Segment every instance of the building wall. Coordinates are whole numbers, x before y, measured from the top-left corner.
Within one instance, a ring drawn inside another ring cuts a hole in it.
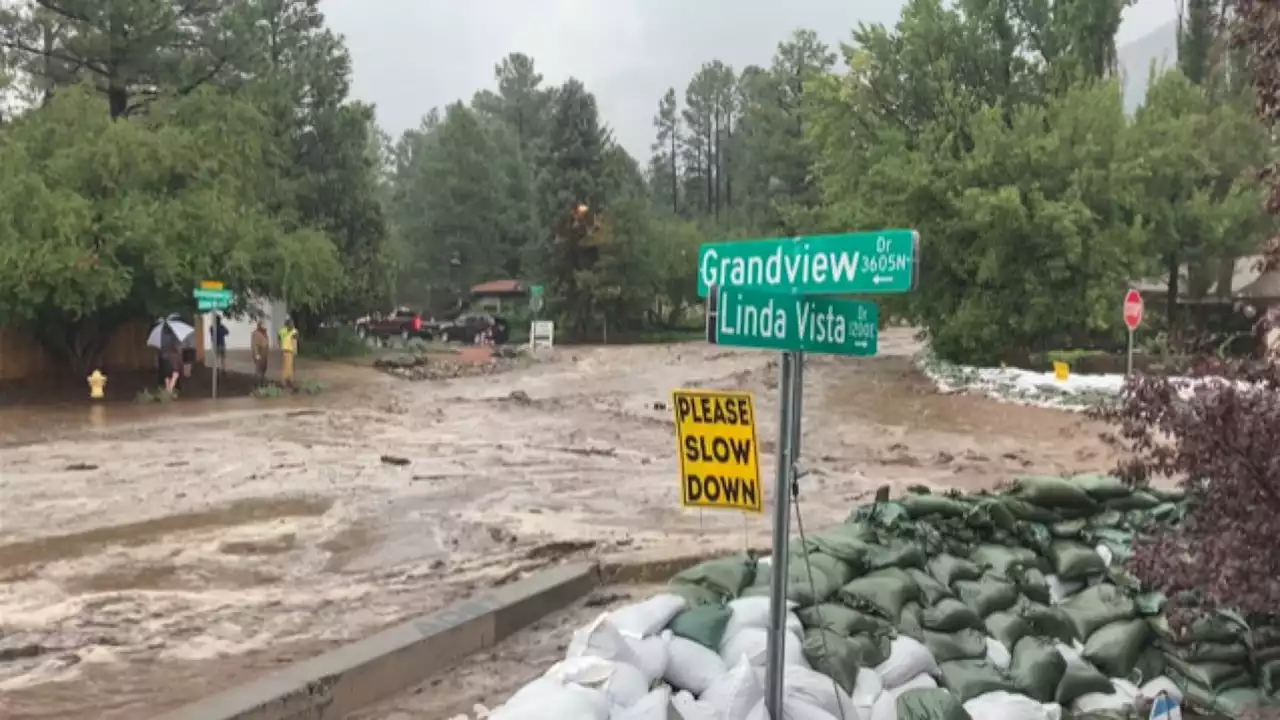
[[[14,380],[49,375],[56,369],[54,358],[48,354],[38,342],[28,334],[11,327],[0,327],[0,380]],[[132,371],[152,368],[155,364],[154,350],[147,347],[146,342],[151,326],[150,321],[140,320],[124,326],[111,337],[104,352],[102,371]]]
[[[223,313],[223,323],[228,328],[227,345],[228,350],[246,350],[251,348],[251,337],[256,325],[258,317],[262,317],[266,323],[269,337],[274,339],[288,317],[287,305],[282,301],[266,299],[249,300],[249,311],[236,317]],[[204,345],[212,345],[211,329],[214,325],[213,313],[201,316],[201,340]]]

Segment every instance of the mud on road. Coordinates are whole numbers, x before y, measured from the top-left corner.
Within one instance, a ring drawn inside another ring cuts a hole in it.
[[[54,419],[0,414],[0,576],[0,715],[8,719],[141,719],[450,602],[573,554],[636,561],[768,542],[768,517],[683,511],[678,507],[677,466],[669,398],[676,387],[742,388],[757,392],[763,466],[771,467],[776,434],[776,354],[682,345],[560,349],[555,359],[502,375],[420,383],[389,377],[367,368],[345,368],[332,392],[302,401],[235,401],[127,409],[126,418],[62,413]],[[807,367],[803,464],[814,473],[801,488],[804,520],[811,529],[843,519],[850,505],[870,497],[879,485],[986,488],[1022,472],[1057,472],[1104,468],[1112,462],[1091,424],[1079,416],[964,396],[940,396],[909,364],[914,345],[905,331],[891,331],[881,338],[881,358],[812,357]]]

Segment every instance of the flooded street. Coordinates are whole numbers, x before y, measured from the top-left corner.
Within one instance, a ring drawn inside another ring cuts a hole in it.
[[[678,387],[742,388],[757,392],[763,467],[772,469],[776,433],[776,353],[720,349],[699,344],[558,349],[556,358],[505,374],[435,382],[410,382],[358,367],[328,366],[335,379],[332,392],[301,400],[239,400],[51,411],[46,418],[29,409],[0,412],[0,715],[8,720],[144,718],[413,615],[419,615],[575,551],[612,559],[645,559],[768,542],[769,518],[680,510],[669,392]],[[985,488],[1019,473],[1105,469],[1111,462],[1092,425],[1080,416],[962,396],[938,396],[909,363],[914,344],[905,330],[884,332],[876,359],[810,358],[806,380],[804,461],[815,474],[801,488],[806,528],[838,521],[883,483]]]

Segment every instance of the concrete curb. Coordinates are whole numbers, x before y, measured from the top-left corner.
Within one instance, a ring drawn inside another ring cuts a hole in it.
[[[350,713],[388,697],[450,667],[458,659],[487,648],[538,619],[563,608],[594,590],[601,582],[599,569],[593,564],[578,563],[554,568],[502,587],[496,588],[440,612],[407,622],[315,658],[292,665],[278,673],[161,715],[153,720],[338,720]]]

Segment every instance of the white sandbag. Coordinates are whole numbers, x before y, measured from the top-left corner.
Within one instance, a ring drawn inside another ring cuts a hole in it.
[[[1060,604],[1069,597],[1084,589],[1087,584],[1083,581],[1063,581],[1055,574],[1050,574],[1045,577],[1046,583],[1049,589],[1051,604],[1056,605]]]
[[[628,707],[636,703],[650,691],[650,682],[637,667],[627,664],[590,656],[571,658],[552,666],[544,676],[563,685],[574,684],[603,692],[611,704]]]
[[[1061,706],[1057,703],[1045,703],[1043,706],[1048,720],[1062,720],[1063,710]]]
[[[890,655],[888,659],[875,668],[886,689],[892,689],[921,674],[927,674],[937,677],[941,677],[941,671],[935,659],[926,646],[911,638],[900,635],[892,640]]]
[[[676,717],[682,720],[721,720],[713,707],[697,699],[687,691],[681,691],[672,696],[671,705],[675,712]]]
[[[898,720],[897,705],[897,695],[890,691],[885,691],[877,700],[873,706],[869,716],[869,720]]]
[[[770,597],[754,596],[731,601],[726,605],[732,614],[726,626],[721,646],[741,630],[748,628],[767,629],[769,625],[769,617]],[[801,639],[804,634],[804,627],[793,611],[797,606],[795,602],[788,601],[787,605],[789,610],[786,623],[788,630]]]
[[[926,673],[922,673],[895,688],[885,690],[885,694],[891,694],[895,699],[909,690],[918,689],[937,689],[939,686],[938,681],[932,676]]]
[[[762,666],[767,665],[768,630],[759,628],[744,628],[723,644],[720,656],[726,665],[731,667],[745,657],[751,665]],[[804,654],[803,643],[796,635],[787,632],[784,637],[784,664],[789,665],[796,665],[808,668],[810,666]]]
[[[683,597],[673,594],[660,594],[647,600],[622,607],[608,613],[608,618],[619,631],[632,637],[647,637],[658,633],[669,625],[672,619],[687,607],[687,602]]]
[[[673,636],[671,630],[665,630],[661,634],[642,638],[624,638],[637,660],[637,666],[645,675],[651,683],[663,677],[665,673],[669,659],[669,644]]]
[[[736,720],[747,717],[752,710],[765,696],[764,686],[759,682],[755,670],[744,657],[734,665],[728,672],[717,678],[699,698],[702,703],[715,709],[717,716],[723,720]]]
[[[609,619],[607,613],[599,616],[589,625],[574,632],[566,653],[566,658],[593,657],[625,663],[638,668],[642,664],[625,638]]]
[[[1137,700],[1144,696],[1140,687],[1127,679],[1121,678],[1110,678],[1116,693],[1128,699],[1131,704],[1136,704]]]
[[[668,720],[672,711],[672,694],[669,687],[663,685],[648,693],[630,707],[615,705],[610,713],[610,720]]]
[[[808,668],[796,666],[787,666],[784,670],[784,705],[793,700],[819,708],[831,715],[854,720],[858,717],[851,697],[828,676]],[[872,672],[863,669],[858,675]]]
[[[870,668],[860,667],[850,696],[852,703],[858,712],[856,717],[865,718],[869,715],[876,702],[885,691],[882,679],[876,671]]]
[[[1140,690],[1143,697],[1153,699],[1155,698],[1162,692],[1166,693],[1170,698],[1180,705],[1183,703],[1184,697],[1183,692],[1175,682],[1166,676],[1160,676],[1150,680],[1141,686]]]
[[[784,720],[840,720],[840,716],[834,715],[819,707],[794,697],[786,697],[783,702],[782,715]]]
[[[1133,698],[1126,697],[1123,693],[1113,692],[1111,693],[1090,693],[1080,696],[1071,703],[1071,709],[1073,713],[1078,714],[1113,712],[1124,712],[1133,706]]]
[[[760,700],[744,720],[770,720],[768,711],[765,705],[765,700]]]
[[[511,697],[508,702],[494,710],[488,720],[608,720],[610,716],[610,703],[603,693],[577,685],[564,685],[545,677],[534,680]]]
[[[1024,695],[1001,691],[983,693],[962,705],[972,718],[980,718],[984,720],[1050,720],[1042,703]]]
[[[1055,644],[1055,647],[1069,666],[1093,668],[1083,657],[1081,651],[1072,646],[1060,642]]]
[[[986,659],[1001,671],[1008,670],[1011,663],[1011,655],[1009,649],[1005,647],[1002,642],[992,637],[987,636],[986,640],[987,650]]]
[[[667,646],[668,663],[663,678],[676,689],[700,695],[717,679],[728,672],[728,667],[717,653],[696,642],[680,637],[672,637]]]
[[[1110,568],[1113,563],[1114,559],[1114,554],[1110,548],[1101,543],[1096,546],[1095,551],[1101,558],[1106,566]]]

